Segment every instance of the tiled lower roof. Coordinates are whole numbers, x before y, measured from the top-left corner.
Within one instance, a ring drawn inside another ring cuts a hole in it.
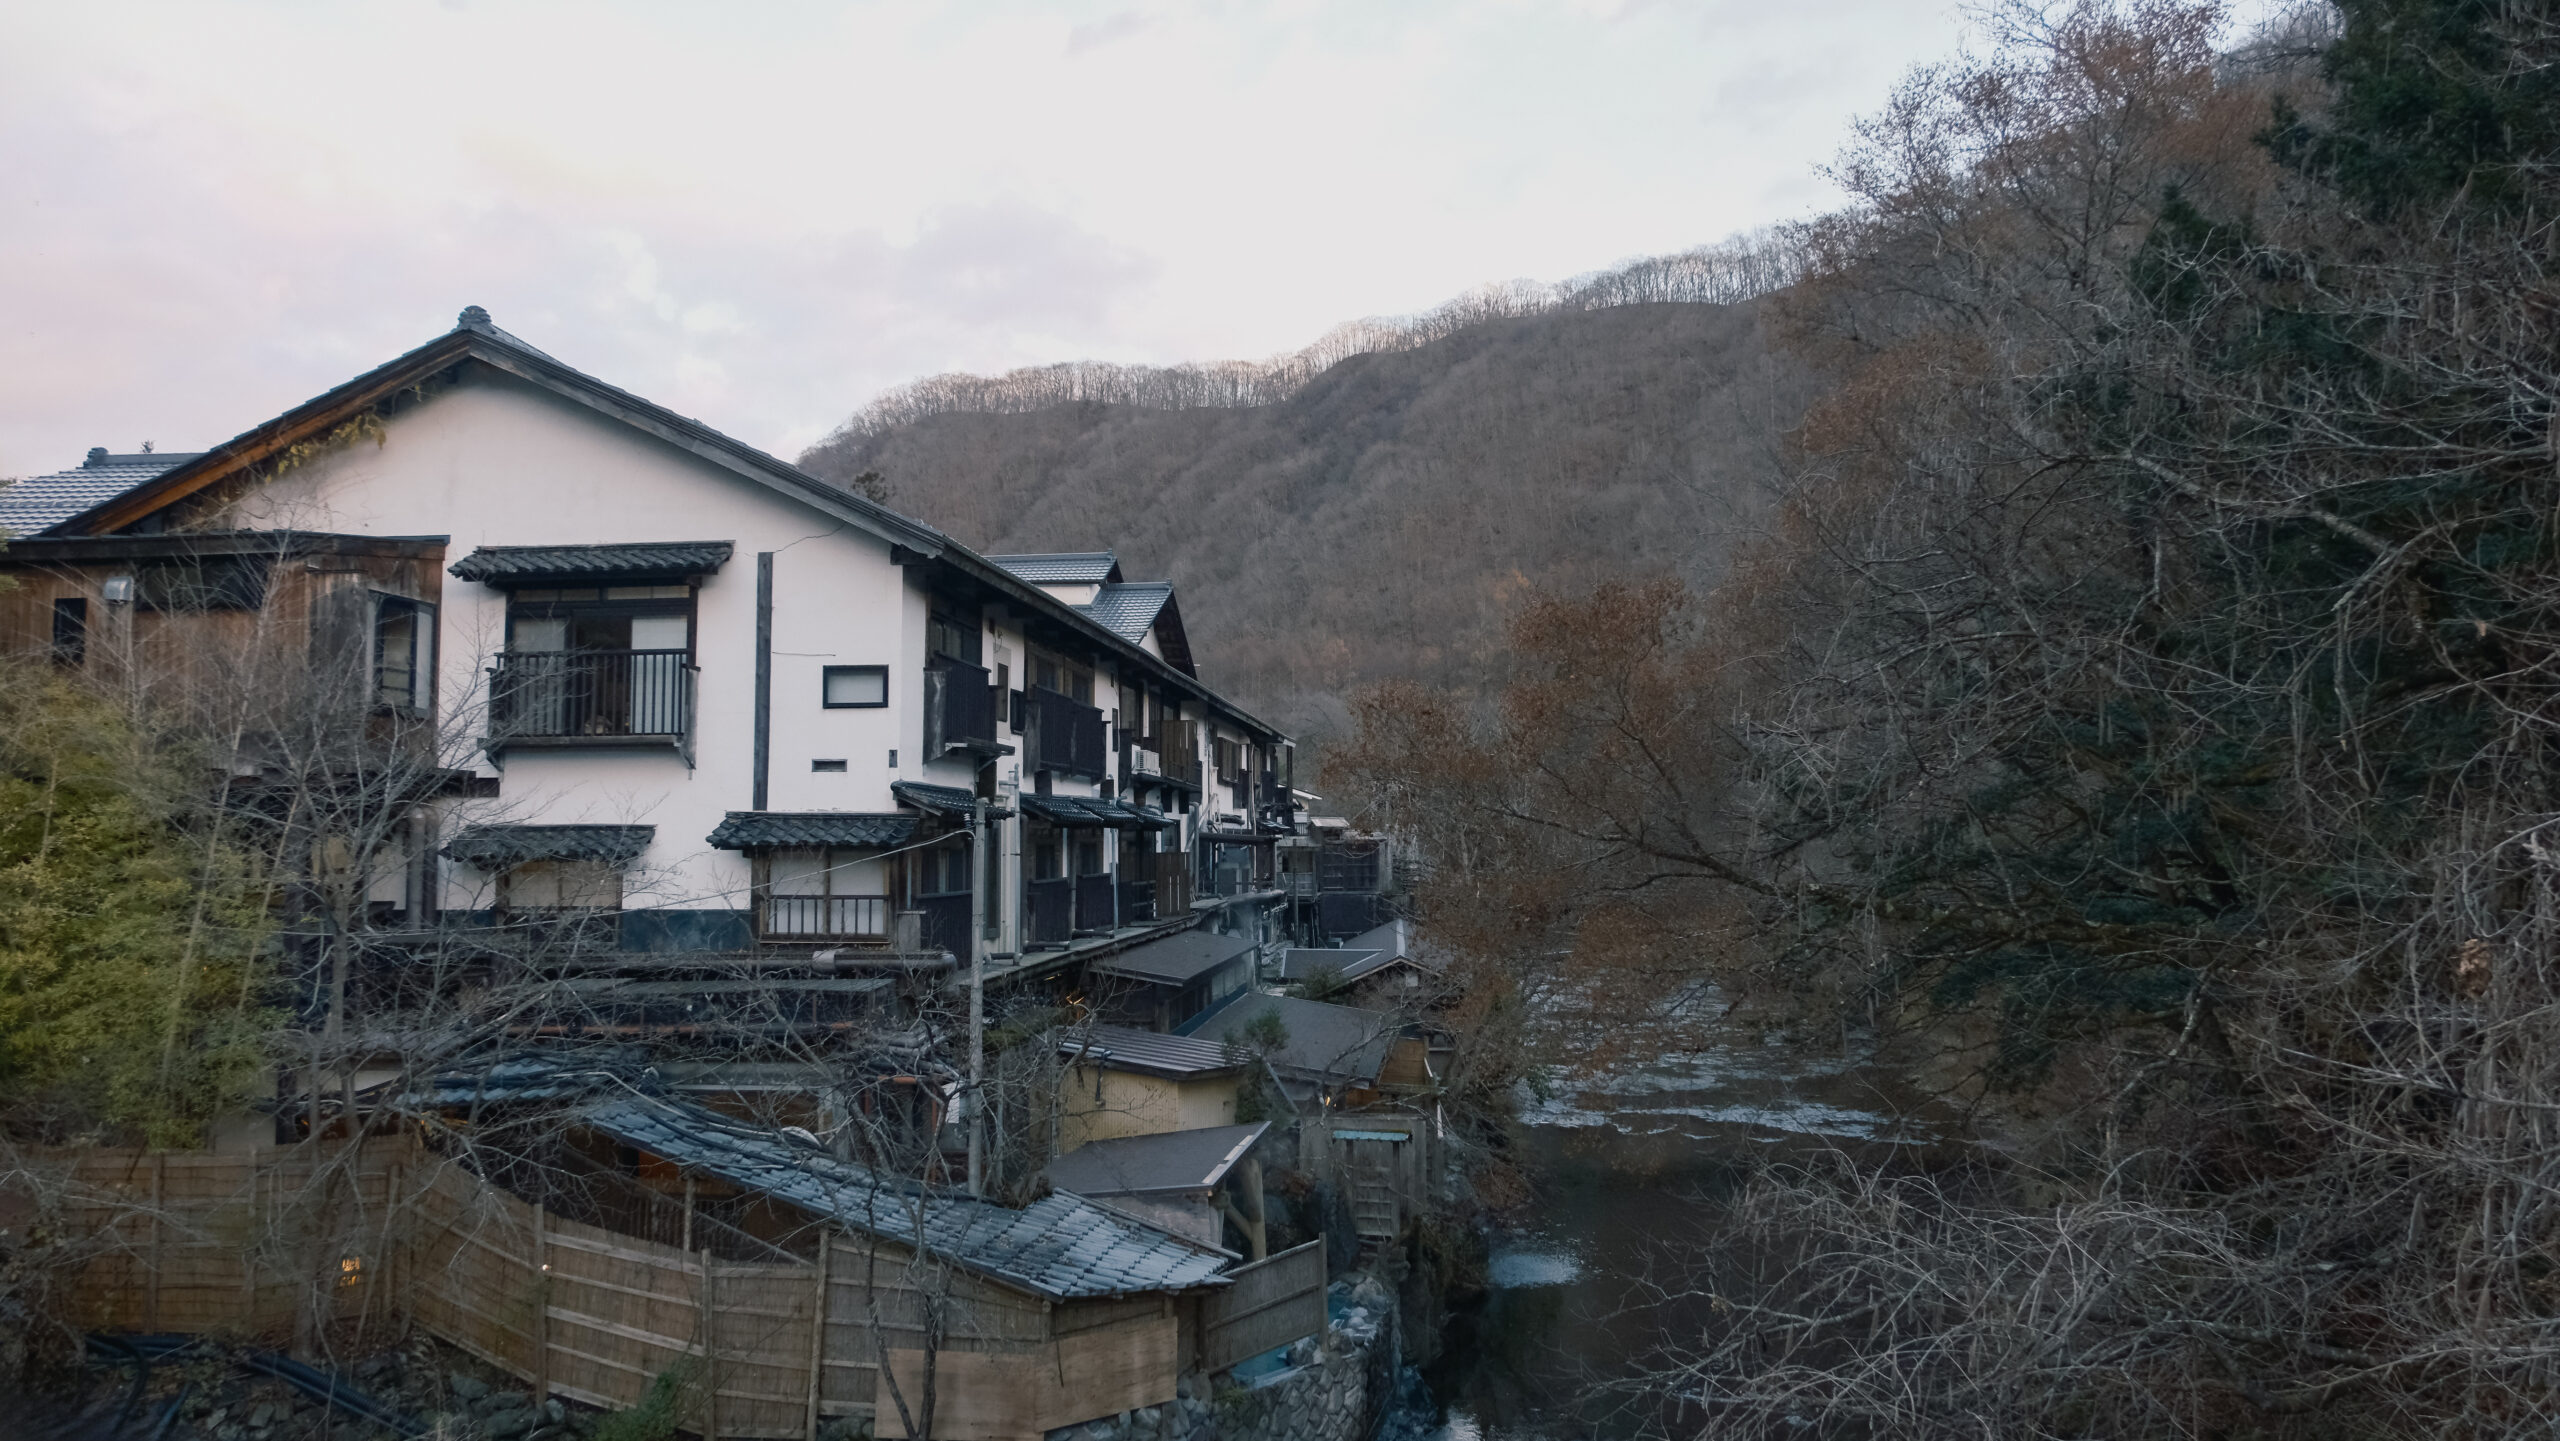
[[[1144,640],[1173,592],[1172,583],[1161,581],[1103,585],[1091,601],[1080,607],[1090,617],[1133,644]]]
[[[1016,800],[1025,815],[1062,825],[1143,828],[1160,828],[1174,823],[1172,819],[1156,808],[1109,799],[1063,795],[1021,794]]]
[[[1103,584],[1113,580],[1117,569],[1116,557],[1111,551],[1086,553],[1038,553],[986,556],[987,560],[1027,582],[1034,584]]]
[[[742,812],[730,811],[706,842],[715,849],[846,847],[884,847],[904,844],[913,838],[919,825],[916,816],[900,813],[805,812]]]
[[[599,579],[607,577],[678,577],[718,571],[735,549],[730,541],[692,541],[684,542],[549,546],[482,546],[450,567],[450,573],[462,580],[503,582],[548,579]]]
[[[900,802],[931,813],[964,818],[972,815],[977,796],[965,788],[910,781],[892,782],[892,793]]]
[[[655,836],[653,825],[492,825],[466,828],[442,849],[445,856],[488,871],[535,860],[589,860],[618,865],[628,864],[644,852]]]
[[[196,454],[109,455],[105,461],[51,474],[25,477],[0,488],[0,531],[19,536],[34,535],[157,477]]]
[[[1226,1285],[1223,1253],[1120,1219],[1072,1194],[1057,1192],[1021,1209],[880,1176],[818,1148],[693,1105],[645,1097],[609,1100],[582,1113],[586,1124],[666,1160],[714,1175],[852,1229],[944,1257],[963,1268],[1040,1296],[1062,1299],[1186,1291]]]

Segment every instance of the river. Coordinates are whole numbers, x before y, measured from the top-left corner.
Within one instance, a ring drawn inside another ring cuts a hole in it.
[[[1424,1369],[1413,1432],[1442,1441],[1528,1441],[1528,1437],[1624,1435],[1632,1423],[1594,1395],[1683,1318],[1679,1308],[1631,1314],[1645,1277],[1666,1274],[1667,1247],[1701,1232],[1755,1161],[1835,1145],[1855,1151],[1932,1143],[1947,1135],[1904,1086],[1861,1055],[1813,1054],[1779,1036],[1736,1032],[1703,1049],[1592,1077],[1524,1108],[1527,1168],[1535,1196],[1523,1223],[1494,1237],[1486,1295],[1449,1315],[1442,1356]]]

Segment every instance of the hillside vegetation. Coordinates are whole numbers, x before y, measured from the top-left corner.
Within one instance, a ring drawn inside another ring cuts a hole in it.
[[[1635,574],[1707,580],[1760,509],[1779,432],[1800,402],[1764,345],[1756,305],[1651,300],[1567,310],[1549,298],[1512,315],[1487,302],[1472,323],[1435,327],[1411,347],[1354,353],[1309,376],[1231,387],[1229,395],[1279,394],[1263,404],[1213,404],[1155,372],[1099,367],[1074,384],[1071,366],[985,381],[946,377],[932,397],[900,401],[894,422],[869,413],[801,458],[816,473],[840,480],[880,472],[892,503],[989,552],[1115,548],[1132,578],[1172,578],[1207,679],[1280,725],[1319,743],[1342,728],[1346,695],[1397,676],[1475,690],[1499,673],[1504,618],[1526,592],[1572,590]],[[1135,397],[1034,404],[1062,392]]]

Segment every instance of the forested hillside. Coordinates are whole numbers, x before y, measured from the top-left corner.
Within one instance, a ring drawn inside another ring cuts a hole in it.
[[[1708,579],[1760,506],[1775,435],[1797,402],[1763,345],[1755,304],[1644,302],[1481,318],[1411,348],[1350,355],[1263,405],[1188,405],[1080,401],[1003,413],[949,409],[842,432],[801,459],[819,474],[842,480],[878,471],[894,504],[989,552],[1116,548],[1132,578],[1173,578],[1205,677],[1278,723],[1318,742],[1340,730],[1344,697],[1365,684],[1400,675],[1472,689],[1496,673],[1506,617],[1523,594],[1545,587],[1573,591],[1628,574]],[[999,405],[1000,398],[970,396],[949,403]]]

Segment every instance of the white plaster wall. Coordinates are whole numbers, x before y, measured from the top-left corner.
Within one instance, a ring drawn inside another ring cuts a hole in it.
[[[887,542],[617,422],[508,378],[481,373],[391,420],[383,443],[357,442],[240,501],[224,525],[297,527],[367,535],[449,535],[448,565],[479,546],[729,540],[733,557],[699,589],[695,641],[699,669],[694,766],[670,751],[511,751],[501,773],[500,799],[473,807],[508,822],[653,824],[656,839],[632,878],[628,906],[745,906],[750,872],[742,856],[703,844],[726,812],[752,807],[756,554],[776,554],[770,809],[893,811],[892,779],[927,777],[919,762],[925,601],[891,560]],[[489,657],[503,646],[504,592],[447,577],[440,619],[439,668],[443,714],[478,731]],[[890,704],[882,710],[828,710],[820,704],[824,664],[890,665]],[[486,904],[469,874],[451,904]],[[845,774],[812,774],[815,758],[845,758]]]

